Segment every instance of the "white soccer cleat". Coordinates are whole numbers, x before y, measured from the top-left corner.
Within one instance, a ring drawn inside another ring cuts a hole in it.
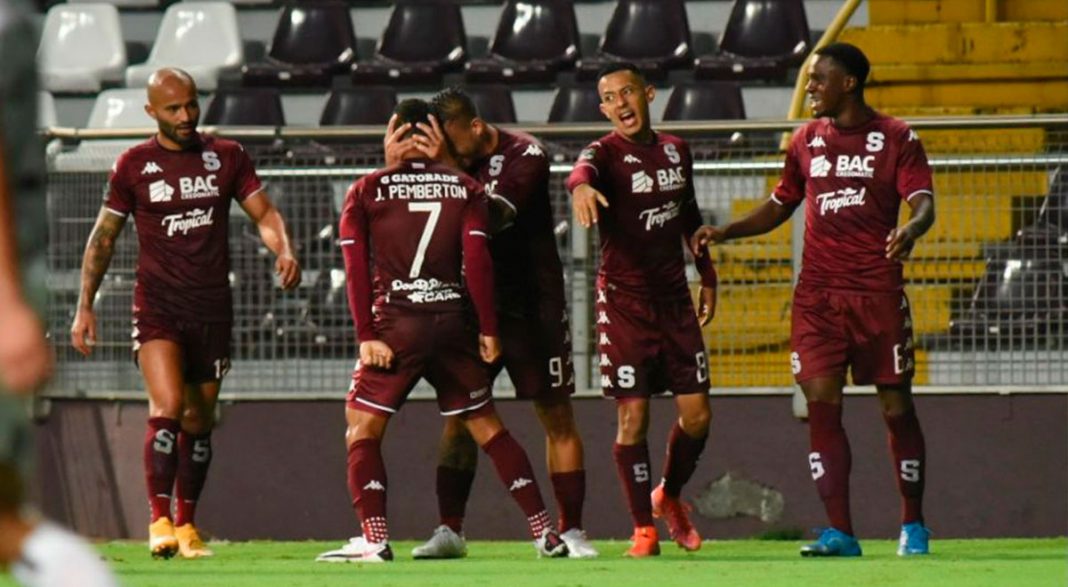
[[[567,546],[569,558],[594,558],[600,555],[589,540],[584,530],[577,528],[572,528],[560,534],[560,537]]]
[[[316,557],[316,562],[342,563],[380,563],[393,561],[394,556],[388,543],[369,543],[361,536],[352,539],[339,549],[325,552]]]
[[[445,559],[462,558],[467,556],[466,542],[463,534],[456,532],[446,525],[441,525],[435,529],[431,538],[424,544],[413,548],[412,555],[414,559]]]
[[[546,528],[540,537],[533,542],[539,558],[561,558],[569,556],[568,546],[557,532],[550,528]]]

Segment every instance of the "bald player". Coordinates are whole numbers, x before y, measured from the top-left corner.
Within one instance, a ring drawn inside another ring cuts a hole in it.
[[[82,265],[80,295],[71,333],[71,344],[88,357],[98,336],[93,301],[113,254],[115,243],[128,217],[135,219],[139,244],[133,311],[133,352],[148,391],[150,410],[144,445],[144,464],[151,515],[149,531],[151,555],[157,558],[211,556],[194,526],[195,509],[212,459],[211,435],[214,410],[222,380],[230,367],[232,297],[229,282],[228,228],[230,201],[235,200],[256,225],[264,245],[276,255],[275,271],[284,290],[300,284],[301,268],[293,253],[283,218],[263,189],[249,156],[238,143],[197,133],[200,110],[195,81],[183,70],[167,68],[156,71],[148,80],[146,112],[157,122],[158,132],[148,140],[122,153],[112,169],[104,203],[87,243]],[[176,502],[172,518],[172,488]]]

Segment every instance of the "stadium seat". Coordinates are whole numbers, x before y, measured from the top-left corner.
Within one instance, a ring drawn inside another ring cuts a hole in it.
[[[811,48],[807,18],[802,0],[735,0],[729,17],[719,42],[720,54],[698,57],[695,66],[695,78],[700,79],[784,79],[789,67],[799,66]]]
[[[513,98],[511,92],[507,86],[499,84],[493,85],[470,85],[463,88],[475,105],[480,117],[488,122],[500,124],[515,123],[517,119]]]
[[[663,120],[670,121],[713,120],[741,120],[746,118],[741,89],[737,84],[728,82],[691,82],[675,86],[664,109]]]
[[[195,80],[199,89],[210,91],[217,87],[220,74],[228,70],[236,70],[243,62],[244,58],[242,41],[238,29],[235,7],[227,2],[181,2],[170,6],[164,15],[154,44],[147,61],[143,64],[129,66],[126,71],[126,86],[131,87],[142,87],[153,72],[162,67],[178,67],[187,71]]]
[[[271,44],[267,54],[266,62],[246,65],[243,69],[243,81],[245,85],[288,86],[329,86],[333,75],[348,72],[356,58],[356,39],[348,7],[345,3],[334,0],[330,1],[286,4],[281,11]]]
[[[115,7],[124,9],[128,8],[133,9],[148,9],[159,8],[160,4],[160,0],[108,0],[107,3]],[[102,2],[100,0],[67,0],[67,4],[89,4]]]
[[[357,85],[374,84],[438,84],[445,72],[461,69],[466,59],[466,36],[459,5],[433,0],[400,0],[394,8],[373,56],[370,60],[358,62],[352,67],[352,79]]]
[[[147,101],[146,91],[142,89],[112,89],[101,92],[96,98],[87,123],[87,128],[140,128],[155,127],[157,123],[145,112],[144,107]]]
[[[321,126],[349,125],[383,125],[387,123],[398,101],[397,93],[393,88],[386,86],[369,86],[352,89],[336,90],[331,93],[325,105],[319,121]]]
[[[37,117],[37,128],[48,128],[54,126],[58,126],[58,117],[56,107],[55,100],[51,93],[44,91],[39,91],[37,103],[38,110]]]
[[[503,8],[497,30],[489,45],[488,58],[470,61],[466,66],[465,79],[470,82],[484,82],[541,83],[553,81],[558,71],[573,67],[579,55],[580,38],[573,4],[571,0],[538,0],[534,1],[508,0]]]
[[[606,119],[599,109],[600,98],[595,88],[590,86],[581,87],[561,87],[556,90],[548,117],[548,122],[605,122]]]
[[[73,5],[59,4],[49,9],[43,25],[37,58],[42,88],[51,92],[66,93],[98,93],[105,84],[121,84],[127,64],[127,55],[121,29],[118,10],[111,3]]]
[[[257,88],[255,89],[221,89],[215,93],[203,117],[204,124],[225,126],[229,125],[284,126],[285,120],[279,93],[272,89]]]
[[[692,66],[693,60],[691,37],[685,5],[682,0],[618,0],[615,8],[600,43],[597,55],[591,59],[581,59],[576,66],[578,79],[592,79],[600,69],[610,62],[623,60],[633,62],[651,79],[663,79],[670,69],[687,68]]]

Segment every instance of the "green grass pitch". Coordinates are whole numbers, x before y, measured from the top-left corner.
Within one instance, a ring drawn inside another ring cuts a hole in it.
[[[833,560],[802,559],[797,553],[799,542],[742,540],[707,542],[698,553],[685,553],[670,543],[664,543],[664,554],[656,559],[630,560],[620,557],[628,544],[621,541],[597,541],[602,557],[591,560],[538,560],[530,542],[472,542],[468,559],[449,561],[413,561],[409,555],[414,542],[395,542],[396,561],[390,564],[325,564],[312,561],[319,552],[338,547],[339,543],[285,542],[211,543],[217,555],[213,559],[152,561],[143,543],[116,542],[99,545],[101,551],[127,587],[216,587],[435,586],[554,587],[558,586],[657,587],[679,586],[858,587],[921,586],[952,587],[1062,587],[1068,584],[1068,539],[932,540],[933,555],[902,560],[895,555],[896,542],[863,540],[864,557]],[[0,576],[0,587],[15,586],[10,577]]]

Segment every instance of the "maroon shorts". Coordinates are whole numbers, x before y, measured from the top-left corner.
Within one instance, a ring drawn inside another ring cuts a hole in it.
[[[652,396],[669,390],[676,395],[705,393],[709,391],[708,360],[692,300],[658,301],[635,298],[602,283],[597,289],[597,334],[600,357],[601,385],[604,395],[617,398]]]
[[[196,384],[212,381],[222,380],[231,367],[231,322],[206,322],[192,321],[156,315],[134,314],[132,334],[134,358],[136,364],[140,346],[149,341],[161,339],[173,341],[180,346],[182,354],[182,368],[185,384]]]
[[[347,398],[347,407],[388,416],[397,412],[421,377],[434,387],[441,413],[446,416],[469,414],[492,404],[492,399],[486,367],[479,354],[478,335],[474,319],[461,312],[439,313],[404,313],[387,311],[376,316],[376,330],[382,339],[395,353],[391,369],[364,367],[357,363]]]
[[[915,367],[910,306],[905,292],[874,294],[827,290],[799,284],[795,291],[792,310],[791,363],[795,379],[799,383],[816,377],[842,375],[850,368],[854,385],[882,384],[893,385],[910,382]]]
[[[499,319],[502,349],[502,359],[490,367],[489,378],[494,379],[505,368],[515,387],[517,397],[549,403],[559,403],[575,392],[575,378],[573,365],[570,328],[566,310],[561,307],[544,307],[527,315],[500,313]]]

